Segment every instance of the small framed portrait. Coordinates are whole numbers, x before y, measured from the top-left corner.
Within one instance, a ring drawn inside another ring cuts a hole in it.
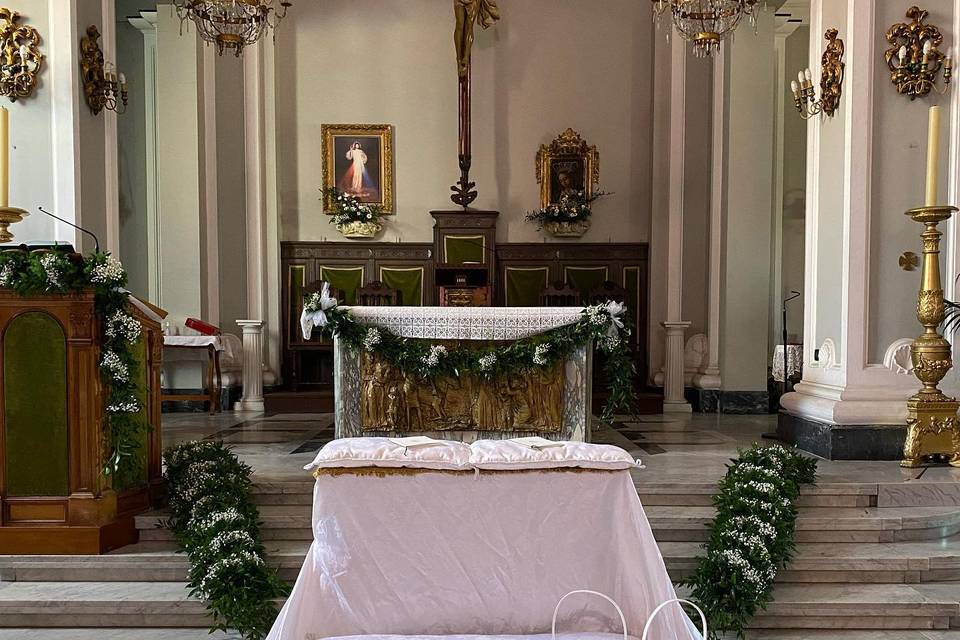
[[[541,208],[560,202],[563,197],[575,196],[581,192],[588,199],[599,181],[599,155],[595,146],[588,145],[575,130],[568,128],[548,145],[541,145],[536,158],[536,176],[541,188]]]
[[[362,202],[381,206],[384,213],[393,213],[395,209],[393,189],[394,162],[391,124],[325,124],[321,127],[324,201],[324,212],[332,213],[331,190],[336,190],[356,197]]]

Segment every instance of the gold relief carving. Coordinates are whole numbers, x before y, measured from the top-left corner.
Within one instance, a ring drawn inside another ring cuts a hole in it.
[[[556,194],[551,194],[552,179],[555,167],[563,172],[568,172],[574,168],[578,168],[579,174],[575,180],[573,188],[583,190],[587,197],[593,193],[593,186],[599,183],[599,154],[595,145],[589,145],[573,128],[568,128],[548,145],[541,145],[536,155],[535,169],[537,181],[541,188],[541,208],[557,201]]]
[[[361,360],[362,391],[361,398],[361,428],[365,431],[395,431],[402,432],[468,430],[505,432],[516,431],[559,432],[562,425],[565,370],[562,362],[552,368],[532,370],[521,375],[505,376],[490,380],[469,374],[427,380],[405,374],[379,357],[365,353]]]
[[[929,12],[912,5],[905,14],[910,23],[896,23],[886,31],[886,39],[892,46],[884,52],[884,58],[890,72],[890,77],[898,92],[913,99],[929,94],[931,89],[935,88],[938,75],[942,69],[945,83],[949,83],[952,73],[952,62],[939,48],[943,41],[943,36],[938,27],[925,23]]]
[[[927,291],[921,291],[918,296],[917,311],[917,317],[920,323],[924,325],[937,325],[943,320],[944,314],[944,299],[942,290],[931,290]]]

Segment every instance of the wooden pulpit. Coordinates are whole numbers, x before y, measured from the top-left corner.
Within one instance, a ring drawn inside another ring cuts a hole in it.
[[[104,391],[100,374],[101,352],[93,292],[22,297],[10,290],[0,290],[0,499],[0,554],[97,554],[137,541],[133,516],[147,509],[162,496],[160,400],[160,372],[163,337],[158,315],[143,305],[130,304],[130,311],[142,324],[141,336],[134,348],[138,365],[136,384],[142,419],[147,422],[137,449],[138,463],[133,477],[116,478],[105,470],[109,449],[105,434]]]

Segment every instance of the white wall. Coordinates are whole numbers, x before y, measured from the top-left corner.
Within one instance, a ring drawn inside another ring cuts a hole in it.
[[[474,49],[473,126],[473,177],[480,195],[474,206],[501,210],[501,241],[541,241],[542,235],[522,220],[524,212],[539,205],[533,162],[538,147],[571,126],[600,151],[601,187],[616,194],[597,204],[593,227],[584,240],[634,242],[648,239],[651,59],[649,53],[653,28],[648,4],[631,0],[564,0],[501,0],[502,19],[491,31],[478,32]],[[322,213],[318,189],[321,185],[320,128],[323,123],[389,123],[395,126],[397,216],[385,233],[386,240],[428,241],[432,238],[430,210],[452,208],[449,187],[457,178],[457,83],[452,36],[453,18],[449,2],[434,0],[374,0],[359,6],[351,0],[332,0],[319,3],[297,3],[277,33],[279,65],[279,125],[282,239],[316,240],[340,238]]]

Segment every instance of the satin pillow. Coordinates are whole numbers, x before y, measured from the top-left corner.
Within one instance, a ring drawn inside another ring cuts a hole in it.
[[[357,437],[333,440],[323,447],[312,462],[303,468],[307,470],[325,468],[386,467],[390,468],[407,467],[430,469],[457,470],[469,469],[470,448],[465,443],[423,438],[412,439],[377,437]]]
[[[575,467],[608,470],[616,470],[627,469],[639,466],[639,461],[634,460],[626,451],[617,446],[579,442],[556,442],[546,446],[533,446],[512,440],[479,440],[470,445],[470,465],[476,468],[494,470],[543,469]]]

